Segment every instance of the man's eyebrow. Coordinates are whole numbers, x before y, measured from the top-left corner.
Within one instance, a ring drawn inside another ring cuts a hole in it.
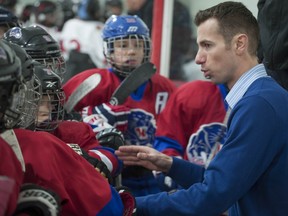
[[[211,41],[207,40],[204,40],[197,42],[201,45],[209,43],[211,43]]]

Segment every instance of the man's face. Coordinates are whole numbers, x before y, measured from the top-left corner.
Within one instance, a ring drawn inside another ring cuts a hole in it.
[[[235,76],[237,69],[237,57],[233,49],[233,44],[226,44],[223,37],[218,30],[218,21],[215,19],[209,19],[199,25],[197,32],[197,42],[199,48],[195,59],[196,63],[201,65],[201,70],[206,78],[217,84],[226,84],[230,87],[235,81]]]
[[[144,56],[144,44],[143,40],[134,38],[132,38],[128,39],[116,40],[114,43],[114,53],[111,55],[114,60],[115,64],[119,67],[129,67],[134,68],[138,67],[142,63]]]

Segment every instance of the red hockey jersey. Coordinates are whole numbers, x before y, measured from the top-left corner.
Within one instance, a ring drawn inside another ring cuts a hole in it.
[[[0,156],[1,160],[0,167],[0,215],[11,215],[15,210],[17,204],[18,196],[23,179],[24,173],[21,167],[21,164],[16,155],[12,149],[5,140],[0,137]]]
[[[129,144],[146,145],[151,145],[153,142],[156,129],[156,121],[160,112],[163,110],[170,95],[176,88],[172,81],[156,73],[143,87],[143,85],[135,92],[128,97],[124,105],[131,109],[128,119],[128,129],[125,134],[125,139]],[[88,106],[97,106],[103,103],[109,102],[111,95],[120,84],[121,80],[112,72],[107,69],[92,69],[83,72],[71,78],[63,87],[66,97],[66,107],[70,109],[74,108],[77,112]]]
[[[192,135],[199,132],[200,127],[204,125],[208,125],[212,123],[218,123],[222,124],[226,113],[223,96],[218,86],[209,81],[199,81],[192,81],[181,86],[174,92],[168,102],[166,107],[160,115],[157,124],[155,148],[171,156],[180,156],[187,159],[187,155],[186,148]],[[174,143],[165,142],[165,138],[171,139]]]
[[[23,183],[33,183],[52,190],[56,192],[62,199],[62,210],[61,215],[66,216],[81,215],[94,216],[101,213],[104,215],[122,215],[123,209],[123,205],[118,193],[109,185],[108,181],[87,162],[83,157],[78,154],[64,142],[59,139],[55,136],[46,132],[37,132],[21,129],[14,129],[15,134],[20,145],[24,159],[26,169]]]

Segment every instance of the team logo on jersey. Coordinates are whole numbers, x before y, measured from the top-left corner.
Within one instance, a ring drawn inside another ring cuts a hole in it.
[[[131,112],[128,117],[128,129],[126,133],[125,134],[125,139],[129,144],[136,145],[149,145],[153,144],[154,140],[154,136],[156,129],[156,122],[154,117],[155,116],[141,109],[132,109]]]
[[[18,39],[22,37],[22,33],[21,28],[17,27],[13,27],[15,28],[12,28],[9,34],[10,37],[16,37],[14,38]]]
[[[186,149],[186,153],[189,161],[196,164],[203,166],[205,166],[210,154],[212,149],[216,143],[223,144],[226,138],[226,129],[227,131],[226,125],[225,125],[221,123],[213,123],[209,124],[206,124],[201,126],[198,131],[190,136],[189,142]]]

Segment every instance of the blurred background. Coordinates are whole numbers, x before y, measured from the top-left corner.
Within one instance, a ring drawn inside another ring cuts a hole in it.
[[[80,5],[89,5],[91,13],[97,11],[97,17],[92,19],[104,23],[111,14],[127,14],[140,16],[147,25],[150,30],[152,41],[152,57],[151,61],[156,65],[160,73],[176,82],[181,83],[197,79],[205,79],[199,71],[199,66],[195,64],[194,59],[197,51],[196,36],[196,29],[193,20],[194,15],[200,10],[210,7],[224,1],[218,0],[211,1],[206,0],[124,0],[53,0],[0,0],[1,5],[5,5],[12,8],[15,14],[20,18],[24,25],[29,25],[37,23],[47,27],[49,33],[61,43],[59,38],[64,25],[67,20],[80,16],[82,18],[86,16]],[[253,13],[257,18],[257,4],[258,0],[241,0]]]

